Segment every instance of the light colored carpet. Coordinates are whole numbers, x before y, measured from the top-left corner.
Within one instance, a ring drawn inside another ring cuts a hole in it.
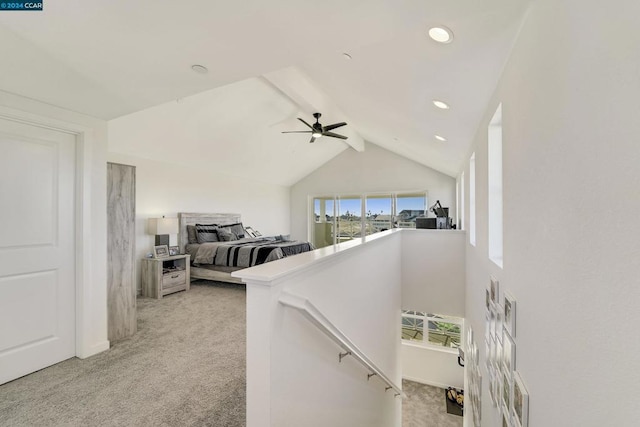
[[[84,360],[74,358],[0,386],[0,426],[205,426],[236,427],[245,426],[246,412],[245,378],[246,348],[245,291],[244,286],[194,282],[190,291],[173,294],[159,300],[138,298],[138,333],[132,338],[115,343],[110,350]]]
[[[444,395],[444,389],[406,380],[403,380],[403,390],[407,396],[403,401],[402,406],[402,427],[461,427],[463,424],[463,417],[446,413],[446,403]]]

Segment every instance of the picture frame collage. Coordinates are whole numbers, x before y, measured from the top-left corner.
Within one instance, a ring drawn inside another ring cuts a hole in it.
[[[481,405],[482,377],[480,368],[478,347],[474,338],[473,328],[467,328],[466,343],[466,353],[465,364],[467,368],[468,379],[467,390],[465,397],[465,410],[468,408],[467,414],[471,415],[474,427],[480,427],[481,419]]]
[[[516,300],[509,292],[503,291],[501,300],[500,285],[496,278],[490,277],[489,283],[485,291],[485,304],[486,308],[485,323],[485,348],[487,373],[489,384],[489,395],[493,406],[498,409],[501,427],[528,427],[528,413],[529,395],[523,380],[516,370]]]

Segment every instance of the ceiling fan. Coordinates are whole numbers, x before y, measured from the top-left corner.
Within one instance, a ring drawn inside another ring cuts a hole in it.
[[[316,121],[313,125],[311,125],[301,118],[297,118],[308,127],[310,128],[310,130],[304,131],[285,131],[281,133],[310,133],[312,134],[311,138],[309,142],[312,143],[317,139],[323,136],[326,136],[345,140],[349,138],[347,137],[330,131],[334,129],[347,125],[347,122],[342,122],[333,124],[326,126],[322,126],[319,122],[319,118],[321,117],[321,113],[315,113],[313,115]]]

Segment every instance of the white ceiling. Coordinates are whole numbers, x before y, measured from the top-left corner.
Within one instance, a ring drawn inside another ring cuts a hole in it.
[[[188,133],[201,135],[182,145],[187,150],[231,136],[253,135],[245,144],[262,144],[273,151],[273,158],[285,156],[301,168],[273,181],[288,186],[348,146],[334,139],[327,148],[317,148],[327,137],[308,145],[306,136],[279,134],[284,128],[303,129],[295,119],[299,112],[310,122],[313,108],[323,108],[323,124],[346,120],[354,141],[357,136],[452,176],[458,173],[501,72],[529,0],[352,0],[348,1],[254,0],[227,2],[216,0],[186,0],[179,2],[151,0],[63,0],[44,3],[45,12],[5,12],[0,14],[0,89],[108,120],[203,92],[214,106],[204,106],[202,111],[233,115],[233,120],[212,120],[219,125]],[[247,79],[277,74],[292,69],[310,81],[310,87],[300,88],[296,96],[270,79],[259,79],[274,90],[259,90],[249,109],[237,108],[252,94],[247,92]],[[441,46],[427,37],[428,27],[439,24],[453,29],[454,42]],[[434,98],[445,100],[453,107],[447,111],[437,110],[430,102]],[[199,63],[209,68],[208,74],[195,74],[189,67]],[[253,107],[280,105],[291,102],[291,106],[268,111]],[[221,109],[222,102],[214,88],[222,89],[227,110]],[[449,138],[446,144],[433,139],[435,132]],[[341,53],[348,52],[354,59],[346,61]],[[250,166],[266,169],[266,164],[258,162]],[[236,91],[238,102],[228,103]],[[291,140],[301,145],[292,151]]]

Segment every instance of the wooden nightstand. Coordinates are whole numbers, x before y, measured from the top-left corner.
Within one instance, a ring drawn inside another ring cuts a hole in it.
[[[190,255],[178,255],[161,258],[144,258],[142,261],[142,296],[160,299],[165,295],[183,290],[188,291],[190,287]]]

